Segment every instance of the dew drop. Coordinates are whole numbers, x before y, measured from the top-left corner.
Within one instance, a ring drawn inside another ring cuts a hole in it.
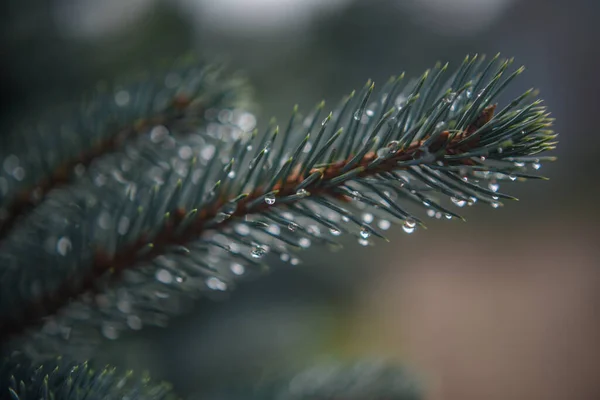
[[[275,204],[276,200],[275,195],[271,194],[269,194],[265,196],[264,200],[266,204],[271,205]]]
[[[314,236],[319,237],[321,234],[320,228],[316,225],[310,225],[309,227],[308,225],[307,232],[310,234]]]
[[[463,207],[468,203],[464,200],[453,197],[451,197],[451,199],[452,203],[459,207]]]
[[[340,236],[342,232],[341,231],[341,230],[334,228],[330,228],[330,230],[329,230],[331,234],[331,235],[336,236]]]
[[[427,213],[428,216],[433,218],[434,216],[435,218],[435,210],[431,209],[429,209],[428,208]]]
[[[496,201],[495,201],[491,203],[491,206],[494,208],[498,208],[500,205],[500,203]]]
[[[520,168],[525,166],[525,163],[523,162],[515,162],[514,164],[515,166]]]
[[[251,250],[251,254],[252,258],[254,258],[258,259],[263,257],[267,252],[267,251],[265,248],[265,247],[258,245],[254,245]]]
[[[385,219],[382,219],[378,221],[378,227],[383,230],[388,230],[391,226],[391,222]]]
[[[354,120],[359,121],[361,120],[362,116],[362,109],[361,111],[360,109],[356,111],[353,116]]]
[[[471,196],[470,198],[469,196],[468,206],[473,206],[478,201],[477,197]]]
[[[185,160],[189,160],[192,156],[193,152],[191,147],[186,145],[182,146],[178,149],[178,154],[181,159]]]
[[[348,217],[344,215],[343,217],[342,215],[342,221],[347,222],[351,221],[350,220],[349,217]]]
[[[119,335],[118,331],[115,326],[111,325],[113,324],[104,323],[101,330],[102,330],[102,334],[107,338],[113,340],[117,339]]]
[[[360,238],[359,237],[358,242],[359,244],[363,246],[367,246],[369,245],[369,241],[368,239]]]
[[[233,171],[230,171],[227,175],[228,178],[230,179],[234,179],[236,175],[236,172],[232,170]]]
[[[275,224],[272,224],[268,226],[267,231],[272,234],[275,235],[279,235],[281,231],[281,229],[279,225]]]
[[[56,247],[58,253],[63,256],[66,256],[69,251],[71,250],[72,246],[72,244],[69,238],[65,237],[61,237],[57,242]]]
[[[535,170],[539,170],[541,167],[541,163],[537,162],[534,162],[532,165],[532,166]]]
[[[230,269],[232,272],[234,274],[239,276],[244,274],[245,272],[245,268],[242,264],[235,262],[230,265]]]
[[[299,239],[298,244],[299,246],[303,248],[307,248],[310,247],[311,243],[311,240],[308,238],[302,237],[304,238]]]
[[[288,225],[288,230],[292,231],[290,232],[295,232],[297,230],[298,226],[296,223],[292,222],[291,221]]]
[[[236,224],[234,228],[235,232],[239,234],[240,235],[245,236],[249,234],[250,232],[250,228],[248,225],[244,224]]]
[[[361,237],[361,238],[366,239],[370,237],[371,235],[371,231],[368,227],[362,226],[359,233]]]
[[[213,290],[222,291],[223,291],[227,290],[227,284],[221,280],[216,277],[209,277],[205,282],[208,288]]]
[[[414,231],[416,227],[416,223],[414,220],[410,219],[406,219],[403,224],[402,227],[404,231],[405,232],[410,234],[410,233],[414,232]]]
[[[444,100],[447,104],[454,102],[457,96],[456,92],[451,92],[445,95]]]
[[[388,143],[387,148],[388,148],[390,152],[394,152],[394,153],[398,151],[400,147],[400,145],[398,141],[392,141]]]
[[[513,174],[512,174],[508,175],[508,176],[511,181],[515,181],[517,178],[517,176]]]
[[[204,147],[200,150],[200,156],[203,160],[207,161],[212,159],[216,151],[216,147],[215,146],[211,144]]]
[[[499,185],[496,181],[490,181],[488,185],[488,187],[491,191],[496,192],[498,191],[500,186]]]
[[[290,259],[290,255],[286,253],[282,253],[280,256],[280,259],[285,262],[289,261]]]
[[[374,218],[373,214],[369,213],[364,213],[362,216],[362,220],[366,223],[371,223],[374,219]]]
[[[131,329],[136,330],[140,330],[142,327],[142,322],[141,318],[135,315],[129,315],[127,318],[127,324]]]
[[[114,99],[117,106],[122,107],[126,106],[130,101],[130,93],[124,90],[120,90],[115,94]]]
[[[12,176],[18,181],[22,181],[25,177],[25,171],[23,167],[19,166],[20,167],[16,167],[12,172]]]
[[[162,125],[158,125],[153,128],[150,132],[150,140],[155,143],[158,143],[162,141],[168,136],[169,132],[167,128],[166,127]]]
[[[300,259],[295,257],[293,257],[292,259],[291,257],[290,264],[295,266],[300,264]]]
[[[173,279],[173,277],[171,273],[167,270],[163,269],[158,269],[155,274],[155,278],[160,282],[167,284],[168,284],[172,283]]]
[[[373,116],[374,116],[375,112],[373,111],[375,110],[369,109],[366,110],[366,114],[369,118]]]
[[[310,194],[307,190],[303,189],[299,189],[296,193],[296,195],[303,198],[309,196]]]
[[[453,218],[451,214],[445,214],[445,218],[449,220],[451,220]]]

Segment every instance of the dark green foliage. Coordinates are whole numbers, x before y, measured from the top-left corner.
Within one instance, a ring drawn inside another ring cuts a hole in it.
[[[138,378],[130,371],[124,374],[119,373],[116,369],[109,367],[97,370],[89,366],[87,362],[83,363],[66,362],[60,358],[51,360],[41,365],[34,365],[25,357],[19,354],[16,354],[0,362],[0,400],[77,400],[81,399],[92,400],[115,400],[119,399],[140,400],[174,400],[178,398],[172,393],[169,385],[152,383],[148,377]]]
[[[62,188],[42,191],[40,201],[28,202],[34,211],[25,217],[6,206],[22,200],[17,195],[19,177],[1,177],[5,220],[19,223],[7,231],[0,255],[0,338],[8,348],[18,347],[34,358],[60,354],[85,355],[102,336],[114,340],[123,330],[166,324],[169,317],[181,313],[194,298],[230,290],[239,279],[263,273],[278,259],[295,265],[300,262],[297,251],[321,244],[337,247],[340,234],[354,235],[365,247],[397,221],[408,234],[423,225],[423,215],[460,219],[459,208],[479,203],[497,208],[514,197],[498,191],[502,183],[536,178],[540,163],[553,159],[539,155],[555,146],[550,117],[531,89],[496,111],[496,97],[523,69],[508,71],[512,61],[468,56],[455,73],[448,73],[447,66],[437,65],[418,79],[404,83],[404,76],[393,77],[377,92],[372,81],[347,97],[335,111],[324,116],[322,102],[304,118],[296,108],[281,130],[273,122],[262,131],[254,130],[254,117],[210,96],[210,106],[192,107],[191,97],[206,98],[203,85],[181,103],[166,102],[156,110],[161,118],[136,122],[157,96],[140,91],[128,99],[141,107],[112,119],[114,105],[98,108],[91,121],[80,115],[73,119],[75,128],[48,137],[43,148],[33,143],[30,155],[17,157],[32,164],[30,185],[60,175]],[[81,171],[77,162],[61,165],[58,160],[71,159],[89,144],[80,138],[119,137],[119,130],[107,133],[110,125],[139,127],[138,140],[117,140],[86,159],[90,167]],[[121,103],[119,90],[109,95],[109,102]],[[18,154],[23,145],[16,139],[10,151]],[[171,114],[172,104],[183,104]],[[217,84],[216,93],[228,90]]]

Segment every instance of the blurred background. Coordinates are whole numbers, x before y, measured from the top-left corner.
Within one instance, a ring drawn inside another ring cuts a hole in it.
[[[430,219],[427,231],[420,230],[409,236],[400,229],[391,230],[389,244],[379,242],[368,250],[348,240],[343,253],[311,248],[302,267],[283,266],[263,279],[241,285],[225,302],[200,301],[192,314],[173,320],[168,329],[149,329],[104,345],[97,361],[150,372],[153,377],[170,381],[181,395],[215,393],[225,386],[259,383],[275,371],[299,368],[330,359],[382,358],[407,365],[425,381],[426,399],[600,399],[600,263],[597,161],[600,138],[594,107],[599,106],[600,72],[600,2],[587,0],[259,0],[5,0],[1,25],[2,135],[10,131],[10,126],[52,103],[75,98],[98,80],[138,71],[191,50],[210,60],[226,60],[233,68],[243,70],[254,88],[257,120],[265,122],[273,115],[284,121],[296,102],[306,111],[324,97],[332,108],[341,97],[371,78],[380,83],[403,70],[413,77],[440,60],[457,66],[467,53],[513,56],[529,69],[505,92],[505,99],[537,86],[556,120],[556,131],[561,134],[556,163],[544,165],[541,171],[552,180],[512,185],[507,191],[522,199],[497,210],[477,206],[463,211],[468,223]]]

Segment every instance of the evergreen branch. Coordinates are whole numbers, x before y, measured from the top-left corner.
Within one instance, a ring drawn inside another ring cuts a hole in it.
[[[5,238],[19,219],[43,201],[50,191],[75,180],[96,160],[107,154],[121,150],[136,137],[149,131],[152,127],[161,126],[169,130],[184,131],[197,124],[207,110],[233,105],[241,93],[241,82],[235,78],[221,79],[221,69],[214,66],[189,65],[189,60],[173,67],[159,79],[152,81],[145,79],[138,83],[125,86],[117,85],[110,89],[103,86],[86,101],[68,109],[56,111],[45,117],[43,125],[22,129],[22,135],[12,137],[13,142],[3,146],[3,161],[5,176],[0,175],[0,181],[5,187],[0,186],[0,240]],[[29,153],[20,160],[15,154],[22,152],[25,147]],[[158,129],[151,140],[158,141],[162,129]],[[18,164],[26,160],[35,161],[24,168]]]
[[[389,229],[390,221],[399,220],[407,234],[424,225],[416,214],[425,208],[428,215],[462,218],[448,207],[471,205],[480,200],[496,208],[512,196],[499,193],[499,181],[538,177],[525,171],[528,165],[536,171],[544,160],[536,155],[553,148],[555,135],[549,130],[552,120],[538,101],[531,101],[532,91],[526,92],[495,115],[496,105],[491,102],[522,69],[501,80],[511,61],[500,62],[495,57],[486,67],[475,57],[466,59],[457,72],[441,84],[448,70],[440,65],[400,91],[396,77],[371,101],[374,85],[369,81],[358,96],[350,95],[340,109],[324,119],[313,143],[309,145],[321,107],[320,103],[306,129],[300,125],[296,106],[283,138],[277,127],[272,127],[261,137],[243,135],[228,148],[212,146],[211,151],[200,150],[198,157],[191,161],[182,178],[168,170],[161,185],[124,196],[118,185],[113,193],[93,193],[94,205],[80,200],[72,226],[63,227],[63,237],[73,238],[82,234],[80,226],[88,226],[91,246],[83,239],[53,263],[75,266],[61,269],[61,277],[32,292],[17,284],[0,297],[6,305],[0,323],[3,339],[7,339],[70,305],[59,324],[73,326],[73,301],[89,293],[105,293],[104,304],[85,301],[85,314],[96,313],[99,318],[87,318],[102,325],[103,336],[114,338],[122,326],[137,329],[154,318],[147,313],[174,314],[173,304],[160,300],[178,296],[195,296],[197,292],[227,290],[236,276],[268,268],[260,261],[268,253],[278,254],[281,259],[296,264],[300,261],[289,253],[316,243],[337,243],[321,229],[336,237],[347,231],[357,235],[360,245],[369,245],[371,236],[384,237],[371,224],[377,215],[380,230]],[[28,282],[40,278],[25,268],[5,268],[5,281]],[[120,293],[126,293],[127,307],[119,307]],[[113,304],[125,315],[106,311]],[[294,145],[293,140],[298,130],[303,134]],[[366,207],[370,210],[359,217],[356,212]],[[125,229],[112,230],[126,220]],[[40,210],[45,215],[57,207]],[[158,154],[159,160],[171,156]],[[17,263],[16,257],[5,262]],[[127,323],[118,322],[125,316]]]
[[[122,375],[117,373],[116,369],[108,366],[100,370],[95,370],[86,362],[77,364],[64,361],[61,357],[41,365],[32,364],[27,358],[20,355],[14,355],[0,362],[0,399],[21,400],[30,399],[51,400],[100,399],[116,398],[136,400],[173,400],[177,398],[171,391],[170,385],[164,383],[158,384],[151,382],[147,376],[136,378],[131,371]]]

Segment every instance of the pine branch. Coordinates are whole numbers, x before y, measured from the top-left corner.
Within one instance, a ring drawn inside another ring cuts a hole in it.
[[[207,109],[234,105],[241,93],[241,83],[237,78],[221,79],[221,69],[214,66],[190,65],[189,59],[178,63],[158,79],[151,80],[145,79],[138,83],[125,86],[116,84],[111,88],[102,87],[87,100],[73,107],[53,112],[43,120],[43,124],[35,127],[21,128],[24,134],[10,138],[14,141],[3,146],[5,177],[0,176],[0,239],[6,238],[18,220],[43,201],[49,192],[77,179],[92,163],[101,157],[121,150],[135,138],[148,132],[152,127],[163,126],[167,129],[184,131],[197,124]],[[21,153],[24,147],[29,152],[20,159],[15,154]],[[31,160],[35,162],[25,165],[18,165]]]
[[[229,136],[204,134],[205,144],[193,150],[198,153],[181,172],[168,163],[173,154],[167,151],[157,152],[155,164],[166,164],[160,185],[139,188],[132,194],[130,186],[116,183],[100,190],[90,183],[37,209],[40,216],[49,216],[68,203],[74,207],[58,228],[56,222],[43,223],[32,218],[26,234],[44,236],[49,232],[70,242],[68,252],[57,242],[58,255],[43,255],[37,264],[56,266],[49,282],[40,282],[39,268],[21,264],[30,250],[22,233],[8,241],[7,248],[3,281],[15,283],[0,298],[2,340],[15,336],[45,319],[55,326],[44,330],[55,336],[78,325],[98,326],[105,337],[115,338],[121,329],[138,329],[144,324],[164,324],[164,316],[179,312],[176,299],[229,289],[237,278],[269,268],[263,261],[269,252],[296,265],[300,260],[290,253],[317,243],[337,245],[336,239],[342,232],[357,235],[360,245],[369,245],[371,236],[384,237],[371,223],[377,215],[380,230],[388,229],[391,221],[399,221],[407,234],[424,225],[417,213],[426,211],[428,215],[463,218],[451,209],[480,202],[496,208],[514,197],[498,192],[500,182],[540,178],[526,168],[538,169],[541,162],[553,160],[538,154],[554,148],[556,136],[549,130],[552,120],[531,89],[496,113],[496,96],[524,69],[520,68],[503,79],[511,62],[496,58],[486,65],[478,57],[467,57],[456,73],[449,75],[446,66],[438,65],[419,79],[403,86],[403,75],[391,79],[375,97],[372,82],[346,98],[341,106],[318,124],[323,106],[321,102],[303,124],[296,107],[284,132],[272,126],[263,134],[241,134],[232,142]],[[134,175],[143,183],[148,164],[141,164]]]
[[[177,398],[171,391],[170,385],[164,383],[158,384],[151,382],[147,376],[136,378],[131,371],[122,375],[117,373],[116,369],[108,366],[100,370],[94,370],[87,362],[78,364],[64,361],[61,357],[41,365],[32,364],[25,356],[17,354],[0,362],[0,399],[20,400],[31,399],[49,400],[58,399],[64,400],[79,399],[97,400],[113,398],[136,400],[173,400]]]

